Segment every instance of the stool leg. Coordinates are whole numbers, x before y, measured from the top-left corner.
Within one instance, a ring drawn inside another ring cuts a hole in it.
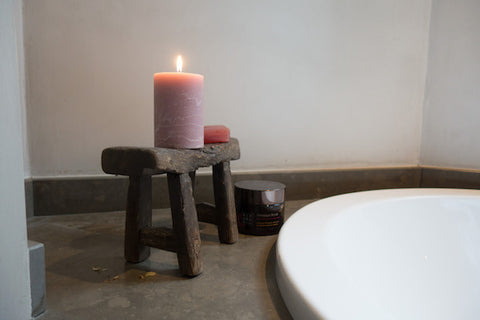
[[[150,253],[150,248],[142,244],[139,237],[141,228],[150,227],[152,223],[152,190],[151,175],[136,175],[129,177],[129,183],[126,213],[124,252],[125,258],[128,262],[135,263],[141,262],[149,257]]]
[[[173,228],[177,239],[177,258],[181,273],[188,276],[195,276],[201,273],[203,269],[202,263],[200,259],[200,236],[195,203],[193,196],[191,179],[188,173],[181,174],[167,173],[170,200],[173,224]]]
[[[191,171],[193,172],[189,172],[190,179],[191,179],[192,189],[193,195],[195,191],[195,185],[196,175],[196,171]]]
[[[231,178],[230,163],[229,161],[225,161],[213,166],[213,180],[215,204],[218,227],[218,231],[220,242],[231,244],[235,243],[238,239],[237,219],[236,214],[232,180]]]

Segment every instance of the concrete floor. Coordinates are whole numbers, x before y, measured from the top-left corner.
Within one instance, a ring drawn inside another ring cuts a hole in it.
[[[123,259],[123,241],[124,213],[120,212],[34,217],[28,220],[28,239],[44,243],[46,254],[47,311],[40,319],[190,319],[291,319],[278,291],[274,274],[276,236],[265,236],[261,237],[241,235],[238,242],[233,245],[219,244],[215,225],[200,223],[202,241],[201,254],[204,264],[204,273],[194,278],[183,278],[178,271],[175,253],[153,249],[150,258],[139,264],[126,264]],[[154,226],[171,225],[169,209],[154,210]],[[285,213],[287,218],[297,210],[314,200],[287,201]]]

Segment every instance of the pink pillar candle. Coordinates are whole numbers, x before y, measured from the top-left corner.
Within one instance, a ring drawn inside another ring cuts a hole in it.
[[[155,131],[154,138],[155,147],[186,149],[202,148],[204,144],[203,109],[203,76],[198,74],[185,73],[179,72],[163,72],[154,74],[154,127]]]

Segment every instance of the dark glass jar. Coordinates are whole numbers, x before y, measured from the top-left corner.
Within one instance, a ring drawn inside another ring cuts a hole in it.
[[[256,235],[270,235],[277,234],[283,224],[284,220],[285,192],[285,185],[279,182],[256,180],[246,180],[235,183],[235,197],[238,229],[242,233]]]

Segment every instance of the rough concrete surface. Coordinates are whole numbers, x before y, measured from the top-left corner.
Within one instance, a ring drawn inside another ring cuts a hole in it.
[[[39,319],[199,319],[291,319],[278,291],[274,274],[276,236],[259,236],[240,235],[239,241],[234,245],[222,244],[218,241],[216,226],[200,222],[200,230],[202,242],[201,253],[204,264],[204,272],[193,279],[180,276],[175,253],[154,249],[150,258],[140,264],[127,264],[123,258],[124,212],[111,212],[34,217],[28,220],[28,238],[45,244],[46,262],[47,310]],[[154,210],[154,226],[171,226],[170,209]],[[299,200],[286,202],[286,217],[313,200]]]

